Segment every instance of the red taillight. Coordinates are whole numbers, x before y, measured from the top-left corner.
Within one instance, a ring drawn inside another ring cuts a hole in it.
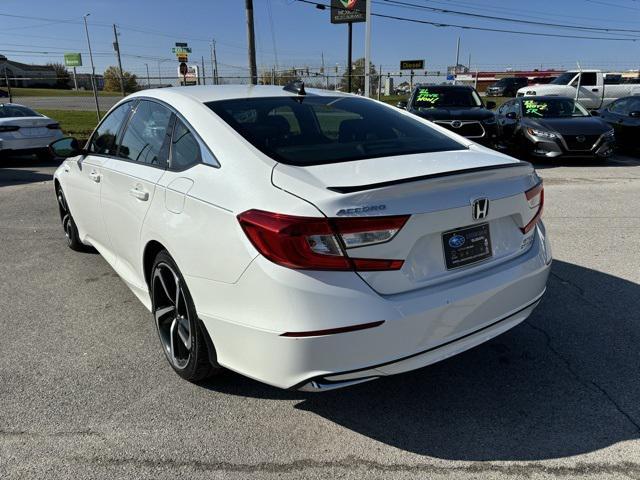
[[[403,260],[387,259],[351,258],[344,252],[350,247],[371,245],[389,241],[405,223],[409,216],[365,218],[347,218],[331,219],[319,217],[300,217],[280,214],[258,210],[250,210],[238,215],[238,219],[244,231],[256,249],[264,256],[275,263],[290,268],[301,269],[353,271],[399,270],[403,264]]]
[[[533,209],[537,208],[537,212],[530,222],[523,228],[520,230],[525,234],[532,230],[541,218],[543,212],[544,200],[544,190],[543,183],[542,181],[524,193],[530,208]]]

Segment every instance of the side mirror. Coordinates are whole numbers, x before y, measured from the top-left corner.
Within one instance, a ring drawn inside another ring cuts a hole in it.
[[[592,110],[591,112],[590,110],[590,115],[593,116],[597,117],[600,116],[600,112],[597,110]]]
[[[83,153],[83,149],[79,147],[78,139],[71,137],[66,137],[55,141],[50,144],[49,148],[52,154],[58,157],[67,158],[79,155]]]
[[[514,112],[509,112],[504,116],[508,119],[512,120],[516,120],[517,118],[517,114]]]
[[[495,109],[497,105],[495,101],[487,101],[486,104],[486,108],[490,110]]]
[[[629,113],[629,116],[633,118],[640,118],[640,111],[633,111]]]
[[[404,109],[406,110],[408,105],[408,102],[406,101],[398,101],[396,105],[397,108]]]

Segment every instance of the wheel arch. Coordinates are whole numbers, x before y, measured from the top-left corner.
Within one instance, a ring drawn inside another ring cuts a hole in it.
[[[142,260],[143,266],[143,273],[146,284],[150,292],[150,282],[151,270],[153,266],[153,263],[158,253],[163,250],[169,251],[162,243],[156,240],[151,240],[147,242],[143,251],[143,256]]]

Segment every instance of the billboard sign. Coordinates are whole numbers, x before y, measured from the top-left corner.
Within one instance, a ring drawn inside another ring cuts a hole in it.
[[[189,47],[173,47],[171,52],[177,55],[181,54],[185,54],[192,53],[192,49]]]
[[[424,64],[425,64],[424,60],[402,60],[400,63],[400,70],[424,70]]]
[[[82,60],[81,53],[64,53],[64,60],[65,66],[70,67],[77,67],[82,66]]]
[[[331,23],[338,24],[343,23],[366,22],[366,0],[331,0]]]

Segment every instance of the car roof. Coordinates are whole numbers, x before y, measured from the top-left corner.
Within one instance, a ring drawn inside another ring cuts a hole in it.
[[[254,98],[279,97],[295,97],[299,95],[290,91],[284,90],[284,86],[242,85],[210,85],[204,86],[174,87],[147,89],[132,94],[128,98],[141,96],[155,98],[162,100],[175,99],[177,96],[191,99],[203,103],[224,100]],[[339,96],[347,97],[352,95],[335,91],[307,88],[305,92],[309,95],[326,96],[334,97]]]
[[[427,88],[427,87],[431,88],[448,89],[469,90],[473,90],[473,87],[466,85],[445,85],[425,84],[420,84],[415,87],[414,86],[414,90],[421,88]]]

